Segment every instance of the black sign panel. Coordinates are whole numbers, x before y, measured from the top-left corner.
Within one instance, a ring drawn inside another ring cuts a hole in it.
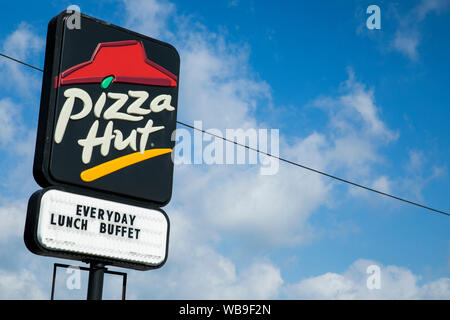
[[[42,187],[55,186],[75,186],[108,193],[122,197],[163,205],[169,202],[172,190],[173,170],[172,152],[174,145],[171,136],[176,126],[179,71],[180,60],[176,49],[170,45],[90,17],[82,14],[79,29],[66,27],[67,13],[63,12],[49,22],[35,161],[33,172],[36,180]]]

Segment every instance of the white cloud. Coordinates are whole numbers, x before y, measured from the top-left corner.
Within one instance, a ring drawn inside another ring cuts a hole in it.
[[[34,131],[29,129],[25,124],[22,117],[23,107],[19,104],[9,98],[0,99],[0,148],[4,150],[20,156],[32,156],[33,152],[35,134]]]
[[[344,277],[344,276],[332,273],[327,273],[317,277],[306,279],[295,285],[288,286],[287,292],[288,298],[303,299],[317,299],[321,298],[326,299],[336,299],[340,298],[347,299],[351,299],[352,282]]]
[[[450,278],[441,278],[437,280],[426,284],[420,289],[421,298],[426,299],[444,299],[449,300],[450,298]]]
[[[373,182],[372,187],[376,190],[386,193],[390,193],[390,187],[391,183],[388,177],[383,175],[378,178]]]
[[[418,32],[408,29],[404,30],[400,30],[396,31],[395,36],[392,42],[392,47],[396,50],[407,56],[409,58],[414,61],[417,60],[419,55],[417,47],[418,47],[420,41]]]
[[[405,163],[405,176],[399,179],[400,188],[408,191],[413,196],[421,201],[424,200],[422,193],[423,189],[430,183],[435,180],[443,177],[448,172],[445,166],[431,165],[426,153],[421,150],[415,149],[408,152],[408,159]]]
[[[221,44],[221,40],[211,39],[199,33],[189,35],[188,44],[180,49],[182,68],[181,66],[180,103],[181,116],[186,121],[203,120],[205,128],[240,128],[257,127],[256,121],[252,116],[252,112],[258,104],[262,104],[271,99],[269,88],[266,83],[255,80],[248,73],[248,58],[245,48],[241,51],[236,52],[229,50]]]
[[[339,93],[334,96],[322,96],[313,100],[312,105],[326,111],[329,117],[329,127],[325,134],[328,147],[324,150],[325,154],[324,159],[328,171],[344,170],[345,176],[350,179],[360,179],[372,180],[372,165],[382,163],[384,160],[379,149],[399,138],[399,133],[389,128],[381,118],[381,107],[375,104],[374,89],[368,89],[363,83],[356,80],[353,70],[348,68],[348,79],[341,84]]]
[[[152,37],[159,38],[163,37],[167,38],[172,36],[167,27],[168,20],[172,18],[175,8],[174,4],[163,0],[139,0],[137,1],[123,0],[126,8],[126,24],[132,29]]]
[[[400,17],[399,25],[393,40],[391,42],[391,47],[403,54],[413,61],[416,61],[419,57],[418,47],[420,46],[421,34],[419,31],[419,25],[427,16],[433,13],[437,15],[450,7],[450,0],[421,0],[419,4],[411,9],[410,11]]]
[[[25,193],[29,193],[37,188],[32,176],[32,164],[35,144],[36,130],[25,121],[32,112],[25,113],[26,109],[36,111],[39,104],[39,92],[42,74],[15,62],[1,58],[0,63],[0,82],[2,82],[2,88],[6,90],[8,95],[15,93],[14,98],[7,97],[0,99],[0,150],[2,154],[1,164],[7,169],[0,173],[1,179],[0,184],[11,193],[20,197]],[[2,41],[2,52],[15,58],[33,63],[33,58],[42,52],[44,47],[44,40],[35,33],[34,29],[26,23],[21,23],[18,28]]]
[[[6,188],[11,192],[15,192],[16,195],[29,192],[36,189],[36,185],[32,177],[32,166],[36,135],[35,130],[28,128],[22,117],[24,107],[9,98],[0,99],[0,152],[2,152],[2,158],[0,161],[7,169],[0,173],[2,178],[0,184]]]
[[[24,128],[21,124],[21,116],[19,107],[8,98],[0,99],[0,148],[10,147],[22,132]]]
[[[21,23],[15,31],[5,39],[3,41],[2,52],[16,59],[24,61],[32,64],[35,61],[30,61],[31,57],[35,57],[39,53],[43,51],[45,42],[41,37],[36,34],[31,26],[26,23]],[[38,71],[31,70],[27,67],[12,61],[2,58],[0,61],[0,70],[1,80],[4,87],[15,90],[21,94],[21,95],[29,98],[31,94],[37,92],[40,88],[40,80],[42,76]]]
[[[413,13],[417,18],[420,21],[424,20],[429,13],[434,13],[438,14],[442,12],[450,7],[450,1],[448,0],[422,0],[416,7],[412,9]]]
[[[26,201],[22,200],[11,201],[10,199],[0,199],[0,243],[5,243],[11,238],[22,237],[25,223],[25,219],[27,208]]]
[[[37,36],[34,32],[31,26],[26,23],[22,22],[14,32],[4,40],[3,49],[7,55],[11,55],[18,59],[26,59],[42,51],[44,47],[44,43],[43,39]]]
[[[294,244],[310,240],[312,236],[310,228],[307,222],[308,218],[316,208],[324,202],[327,195],[327,187],[319,177],[282,164],[277,175],[269,176],[260,176],[257,168],[237,169],[239,168],[227,169],[211,168],[205,171],[193,170],[187,176],[177,176],[182,181],[189,181],[188,176],[194,176],[205,175],[205,178],[199,181],[191,180],[189,193],[185,195],[179,195],[178,199],[183,205],[184,210],[201,214],[209,225],[219,232],[226,232],[237,233],[247,242],[269,246],[276,245]],[[203,195],[201,201],[190,203],[189,198],[191,193]]]
[[[130,299],[153,297],[157,299],[269,299],[277,297],[282,284],[281,271],[268,261],[256,261],[246,268],[240,269],[228,258],[214,250],[212,246],[204,243],[209,234],[208,230],[203,230],[203,225],[190,217],[184,211],[171,209],[171,236],[168,263],[160,270],[144,273],[134,274],[130,279],[131,284],[135,290]],[[152,283],[150,289],[145,283]]]
[[[177,264],[173,264],[169,268],[169,275],[162,279],[157,279],[161,286],[169,283],[167,288],[171,291],[162,292],[165,298],[184,299],[188,298],[193,299],[269,299],[277,297],[282,281],[279,269],[268,263],[255,263],[238,273],[235,266],[230,260],[207,247],[194,247],[188,256]]]
[[[12,299],[16,300],[35,299],[47,299],[48,295],[43,292],[40,286],[40,282],[33,273],[27,270],[16,271],[12,272],[3,270],[0,269],[0,299]]]
[[[284,290],[288,298],[295,299],[355,299],[359,300],[366,299],[450,299],[450,278],[442,278],[419,286],[420,277],[414,274],[409,270],[405,268],[396,266],[383,266],[373,261],[361,259],[355,262],[342,274],[328,272],[322,275],[305,279],[295,284],[288,285]],[[380,289],[369,289],[367,286],[367,279],[371,274],[367,273],[367,268],[371,265],[376,265],[380,267]]]
[[[362,123],[361,133],[367,136],[385,140],[389,142],[398,138],[398,134],[387,128],[381,119],[379,114],[381,109],[375,105],[374,91],[371,89],[367,89],[363,83],[356,81],[354,72],[351,68],[347,68],[349,78],[345,81],[341,87],[343,91],[343,95],[339,96],[334,104],[338,104],[339,109],[335,114],[335,118],[337,118],[340,124],[340,129],[344,130],[348,130],[351,125],[357,125]],[[356,116],[358,119],[351,119]]]

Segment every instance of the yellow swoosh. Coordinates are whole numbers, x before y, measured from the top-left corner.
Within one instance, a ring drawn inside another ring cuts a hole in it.
[[[82,180],[86,182],[90,182],[109,174],[126,167],[148,159],[154,157],[172,152],[172,149],[168,148],[161,148],[159,149],[151,149],[147,150],[143,153],[137,152],[120,157],[106,162],[81,172],[80,176]]]

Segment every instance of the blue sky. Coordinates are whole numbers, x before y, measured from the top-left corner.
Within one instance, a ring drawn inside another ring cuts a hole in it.
[[[450,1],[296,1],[268,2],[239,0],[227,1],[150,1],[51,1],[45,7],[34,1],[4,4],[1,13],[0,47],[3,52],[42,68],[44,57],[47,22],[71,4],[77,4],[84,13],[173,44],[181,54],[179,120],[189,123],[203,119],[203,128],[274,128],[280,130],[280,156],[445,211],[450,211],[449,178],[450,131],[446,120],[450,115],[450,60]],[[448,217],[354,188],[283,163],[275,176],[261,176],[256,165],[215,166],[183,165],[175,166],[173,199],[165,209],[172,222],[169,257],[165,267],[154,271],[129,273],[128,297],[141,299],[202,298],[325,298],[406,298],[450,299],[450,249]],[[38,187],[32,179],[32,163],[40,97],[41,73],[1,58],[0,66],[0,216],[0,298],[48,298],[53,263],[66,261],[35,256],[26,250],[22,238],[27,199]],[[381,8],[381,30],[366,29],[366,8],[373,3]],[[373,264],[381,268],[381,290],[368,290],[366,267]],[[86,291],[70,292],[61,285],[61,297],[84,296]],[[106,288],[105,296],[115,298],[120,292],[117,285]]]

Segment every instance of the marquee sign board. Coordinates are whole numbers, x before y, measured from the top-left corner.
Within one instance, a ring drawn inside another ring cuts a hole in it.
[[[25,230],[25,242],[29,250],[37,254],[86,261],[99,261],[106,264],[142,270],[152,269],[162,266],[166,260],[168,247],[169,221],[164,211],[155,207],[144,207],[122,203],[71,192],[58,188],[47,188],[37,192],[30,198]]]
[[[74,186],[133,199],[162,206],[169,202],[172,193],[173,165],[171,154],[174,144],[170,137],[176,126],[178,83],[180,59],[176,49],[168,44],[81,14],[80,29],[72,29],[65,27],[69,13],[63,12],[49,22],[35,159],[33,171],[35,179],[42,187],[57,186]]]

